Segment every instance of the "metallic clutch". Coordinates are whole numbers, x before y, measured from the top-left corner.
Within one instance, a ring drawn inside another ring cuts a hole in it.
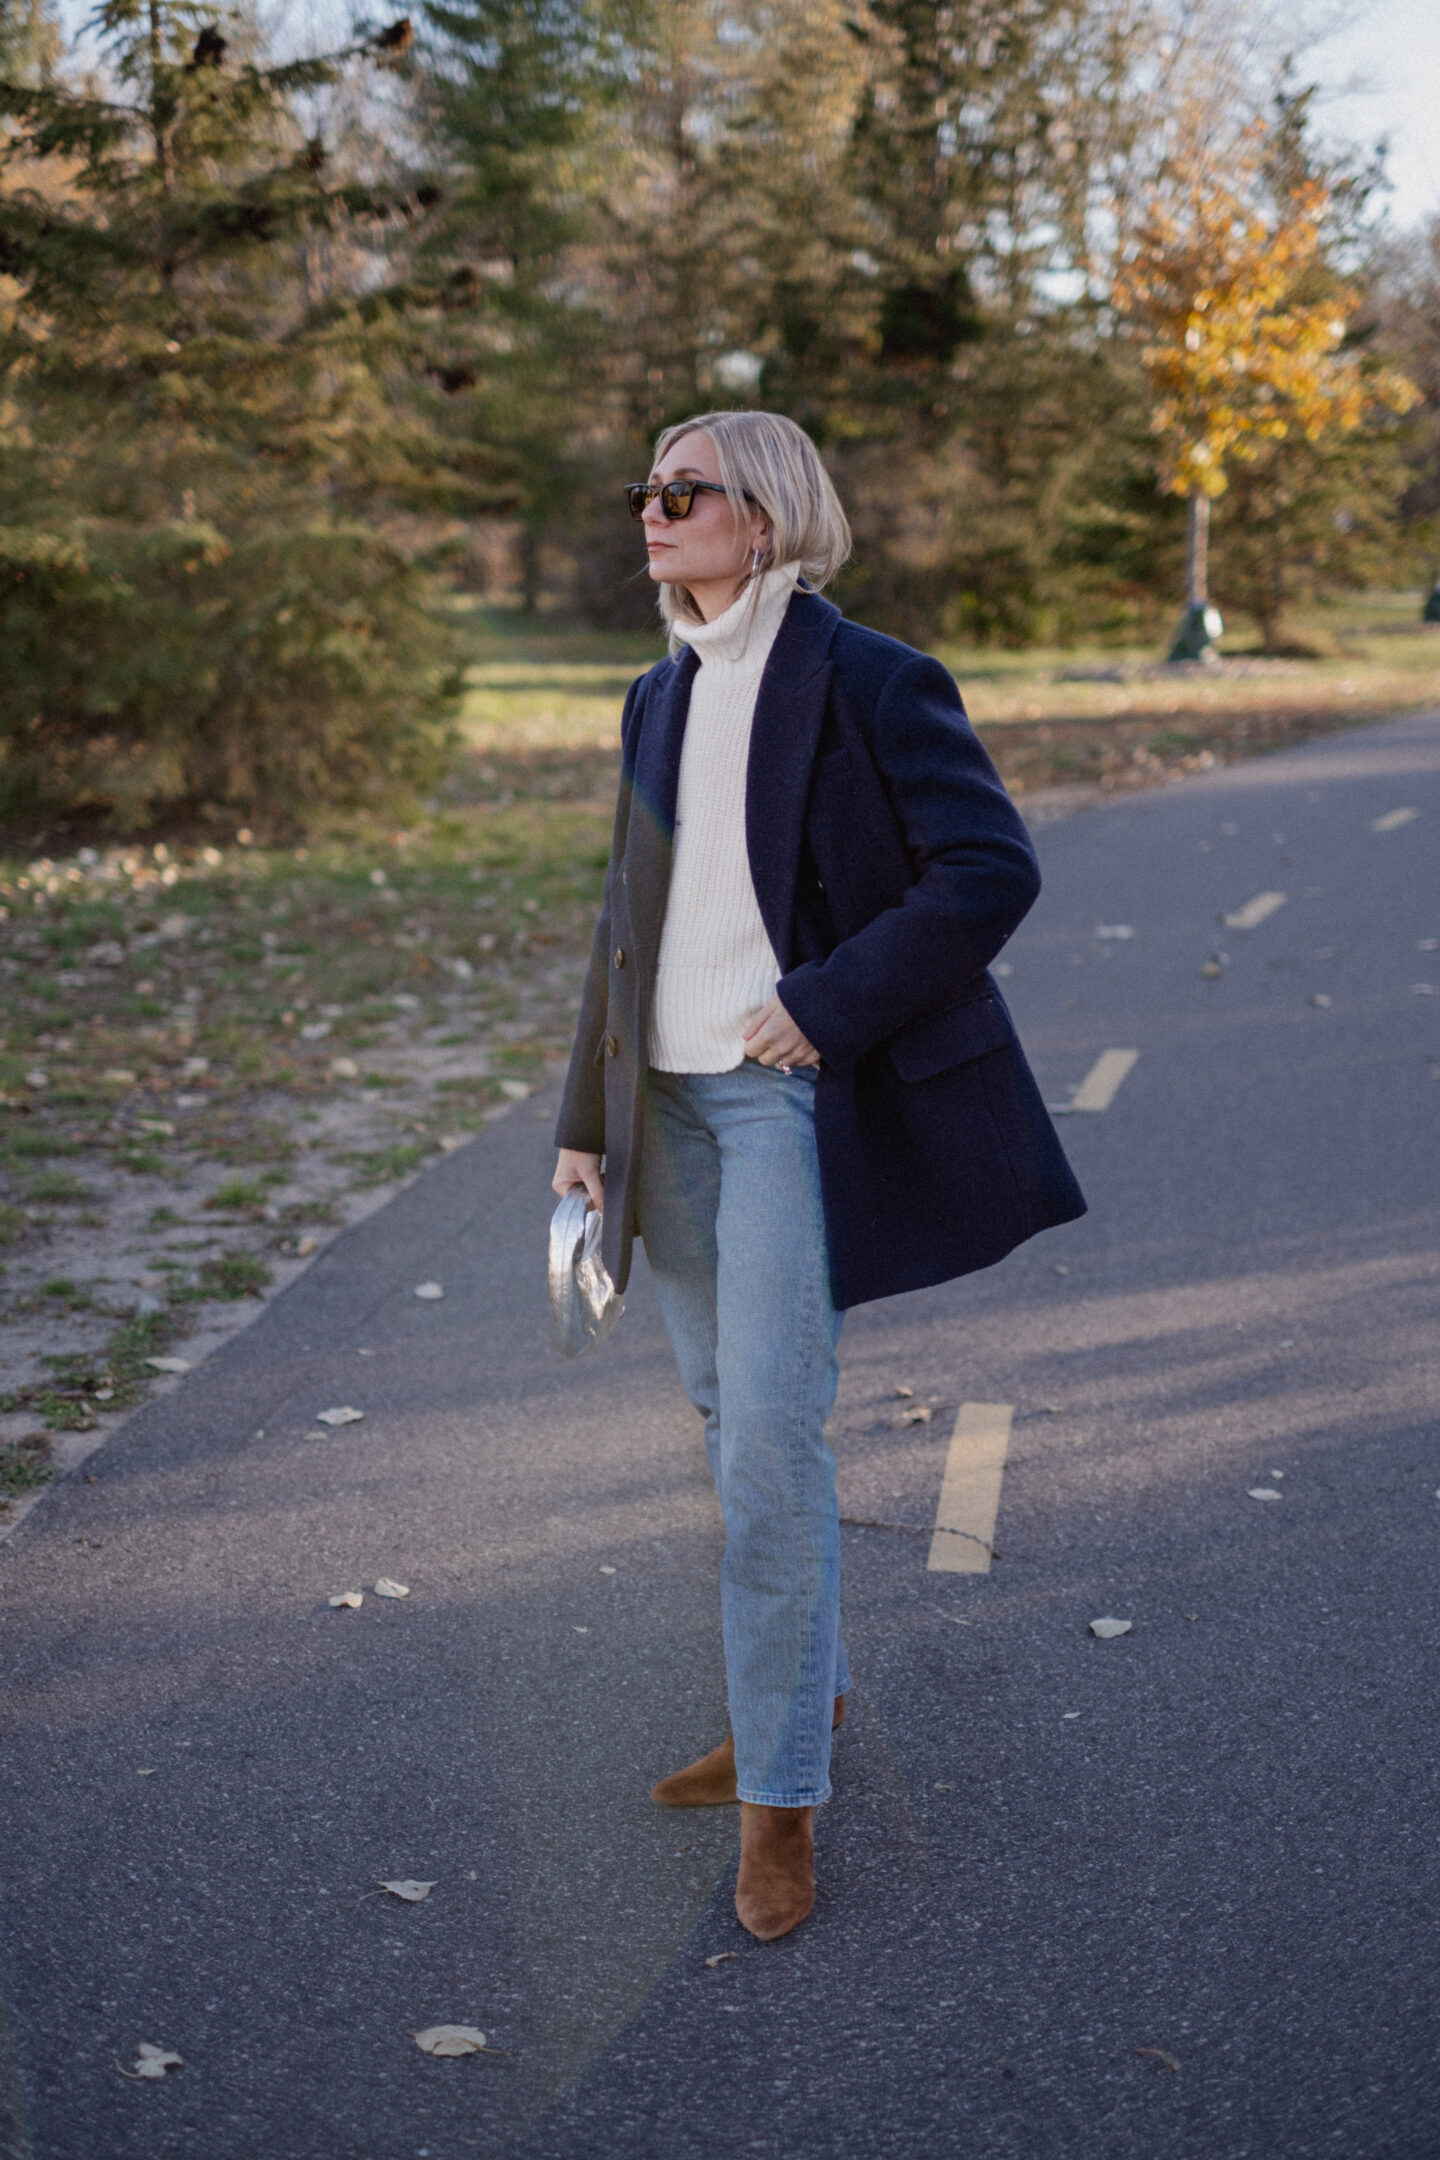
[[[552,1218],[549,1241],[548,1281],[552,1334],[556,1349],[567,1358],[577,1357],[589,1346],[604,1339],[624,1312],[624,1299],[616,1291],[600,1256],[602,1214],[589,1207],[584,1189],[577,1187],[562,1198]]]

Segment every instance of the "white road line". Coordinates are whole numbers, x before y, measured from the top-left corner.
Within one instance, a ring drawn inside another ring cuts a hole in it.
[[[1372,830],[1378,833],[1386,833],[1397,829],[1416,819],[1420,815],[1419,808],[1408,806],[1397,808],[1372,820]]]
[[[948,1452],[935,1528],[927,1562],[927,1571],[984,1573],[990,1570],[995,1526],[1013,1413],[1011,1405],[967,1402],[959,1407]]]
[[[1287,896],[1284,892],[1267,890],[1259,893],[1237,910],[1221,917],[1225,927],[1235,930],[1248,931],[1255,928],[1286,903]]]
[[[1119,1088],[1137,1061],[1139,1054],[1135,1049],[1117,1049],[1105,1050],[1096,1061],[1068,1103],[1052,1106],[1052,1114],[1099,1113],[1109,1108]]]

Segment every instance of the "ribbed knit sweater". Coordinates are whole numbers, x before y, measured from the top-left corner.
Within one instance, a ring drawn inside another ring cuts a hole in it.
[[[748,587],[726,612],[709,623],[677,625],[676,636],[693,647],[701,662],[693,682],[678,781],[674,860],[662,935],[650,1031],[650,1063],[657,1069],[681,1074],[733,1071],[745,1058],[744,1029],[774,994],[780,971],[757,902],[749,866],[745,812],[750,735],[761,676],[798,578],[798,563],[764,573],[757,592]]]

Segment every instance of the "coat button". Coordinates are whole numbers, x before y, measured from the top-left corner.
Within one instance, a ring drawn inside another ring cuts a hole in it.
[[[623,969],[626,961],[626,956],[623,948],[616,946],[613,957],[613,963],[616,969]]]
[[[605,1052],[607,1056],[613,1058],[618,1055],[618,1039],[612,1034],[605,1037]]]

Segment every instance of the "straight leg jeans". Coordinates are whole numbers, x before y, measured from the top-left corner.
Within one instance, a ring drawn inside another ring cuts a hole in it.
[[[638,1192],[638,1224],[683,1384],[705,1421],[706,1447],[727,1530],[721,1589],[723,1635],[740,1799],[797,1808],[827,1801],[833,1700],[850,1686],[839,1620],[839,1535],[834,1463],[823,1432],[836,1396],[841,1316],[831,1302],[814,1129],[814,1073],[799,1068],[789,1076],[749,1061],[729,1074],[650,1074]]]

